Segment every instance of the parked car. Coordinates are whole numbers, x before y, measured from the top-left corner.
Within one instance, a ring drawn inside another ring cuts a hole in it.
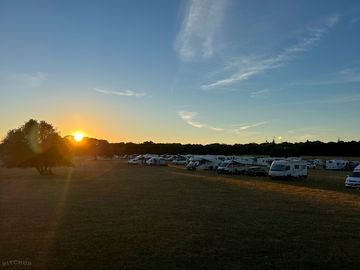
[[[315,161],[313,160],[308,160],[307,163],[307,167],[308,169],[312,169],[316,168],[317,165]]]
[[[245,175],[252,176],[266,176],[268,175],[268,171],[265,168],[257,166],[253,166],[251,167],[250,167],[245,171]]]
[[[348,161],[348,162],[345,167],[345,170],[349,171],[353,171],[360,163],[357,161]]]
[[[244,173],[245,171],[245,166],[237,161],[235,160],[227,160],[222,162],[221,162],[217,168],[217,172],[221,174],[237,174]]]
[[[168,165],[168,161],[166,159],[157,157],[153,157],[151,158],[146,161],[146,164],[152,166],[156,165],[161,166],[166,166]]]
[[[187,163],[187,159],[184,157],[180,157],[182,158],[177,158],[172,161],[173,164],[176,165],[186,165]]]
[[[359,188],[360,190],[360,165],[358,165],[351,174],[346,177],[345,183],[345,187],[348,188]]]
[[[145,157],[141,156],[136,156],[135,158],[131,159],[128,160],[128,164],[136,165],[137,164],[145,164],[147,159]]]

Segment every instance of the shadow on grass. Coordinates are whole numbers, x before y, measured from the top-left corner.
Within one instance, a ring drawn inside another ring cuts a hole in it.
[[[314,201],[316,201],[327,204],[340,206],[341,205],[357,209],[358,211],[360,208],[360,192],[355,191],[353,192],[345,190],[344,186],[336,188],[336,185],[327,185],[326,181],[320,181],[313,184],[311,178],[307,180],[299,182],[296,182],[288,180],[275,180],[264,177],[253,177],[237,175],[238,176],[219,175],[204,171],[190,172],[178,170],[171,172],[174,174],[192,177],[195,177],[203,181],[221,182],[225,184],[234,185],[243,188],[257,190],[267,192],[279,193],[285,196],[289,196],[295,199]]]

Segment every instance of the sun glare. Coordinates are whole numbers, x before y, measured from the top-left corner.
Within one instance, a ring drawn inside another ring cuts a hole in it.
[[[74,134],[74,137],[75,141],[80,142],[83,140],[84,136],[84,134],[80,132],[78,132]]]

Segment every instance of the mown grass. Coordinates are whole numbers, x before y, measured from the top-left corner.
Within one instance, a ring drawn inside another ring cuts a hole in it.
[[[73,169],[57,169],[55,177],[39,177],[34,170],[16,170],[0,169],[0,258],[2,262],[12,260],[31,260],[33,269],[321,269],[358,269],[360,261],[360,192],[344,190],[344,172],[312,171],[309,180],[302,182],[281,181],[241,176],[219,176],[212,172],[188,172],[181,168],[163,167],[130,166],[120,161],[88,161]]]

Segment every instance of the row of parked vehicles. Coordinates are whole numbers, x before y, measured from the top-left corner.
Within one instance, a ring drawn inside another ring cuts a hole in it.
[[[302,160],[286,159],[273,160],[270,167],[266,166],[243,166],[242,164],[235,161],[229,161],[221,163],[217,169],[218,173],[237,174],[242,174],[254,176],[268,176],[271,178],[277,178],[300,179],[306,179],[308,175],[308,170],[306,162]]]
[[[241,174],[253,176],[268,176],[271,178],[305,179],[308,177],[308,170],[318,167],[322,167],[328,170],[354,170],[351,174],[346,177],[345,186],[349,188],[360,188],[360,166],[359,162],[349,161],[338,159],[322,161],[321,159],[305,160],[295,157],[289,158],[255,157],[233,156],[231,157],[206,155],[208,156],[194,155],[164,155],[160,156],[147,154],[148,155],[134,155],[128,159],[128,164],[141,164],[167,166],[168,164],[181,165],[185,166],[187,170],[213,170],[220,174]]]
[[[152,165],[163,166],[167,166],[169,162],[169,160],[167,160],[161,157],[148,155],[138,155],[128,160],[128,164],[134,164],[132,165],[141,164]]]
[[[292,158],[285,159],[277,158],[267,158],[239,157],[205,156],[178,156],[172,159],[166,156],[140,155],[129,159],[128,164],[135,164],[158,165],[165,166],[171,163],[175,165],[184,165],[187,170],[214,170],[221,174],[243,174],[253,176],[269,176],[273,178],[307,178],[307,166],[306,161]]]

